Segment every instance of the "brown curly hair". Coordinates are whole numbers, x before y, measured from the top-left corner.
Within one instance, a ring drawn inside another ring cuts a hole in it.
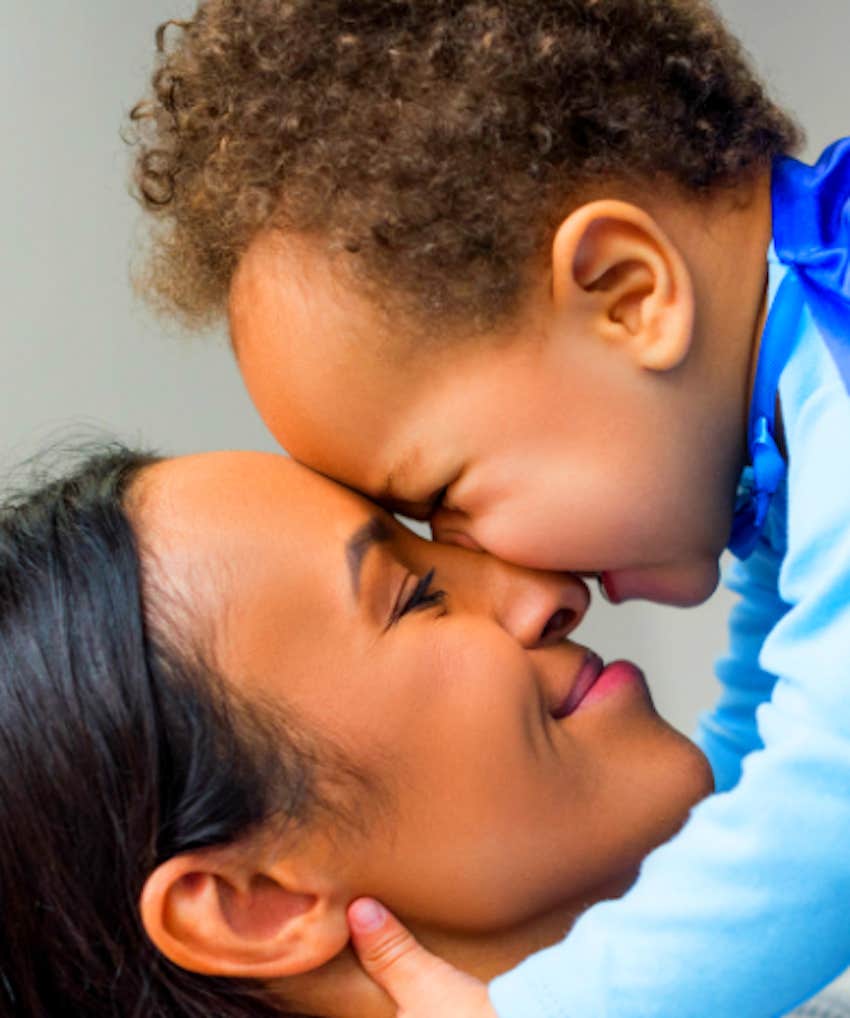
[[[157,216],[142,286],[150,300],[196,324],[223,311],[235,266],[252,237],[268,226],[320,236],[345,257],[363,285],[427,323],[476,320],[492,323],[516,310],[529,264],[547,248],[558,222],[573,202],[608,181],[671,182],[697,196],[737,181],[799,143],[798,128],[768,97],[739,45],[706,0],[202,0],[193,18],[160,27],[152,97],[134,108],[135,180],[142,203]]]

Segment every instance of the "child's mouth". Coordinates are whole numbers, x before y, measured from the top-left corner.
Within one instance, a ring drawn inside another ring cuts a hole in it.
[[[688,607],[700,604],[709,598],[716,588],[719,577],[719,567],[716,559],[705,557],[688,561],[626,569],[606,570],[597,574],[601,593],[611,604],[618,605],[626,601],[639,599],[681,607]]]
[[[596,576],[600,592],[605,600],[612,604],[616,604],[620,603],[620,599],[617,595],[616,588],[612,573],[608,571],[604,571],[596,574]]]

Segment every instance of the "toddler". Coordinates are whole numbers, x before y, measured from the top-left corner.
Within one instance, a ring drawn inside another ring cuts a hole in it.
[[[728,579],[742,597],[730,621],[730,650],[717,669],[724,693],[698,732],[720,793],[696,808],[680,835],[649,857],[636,884],[622,899],[591,908],[564,942],[533,957],[489,987],[500,1018],[782,1015],[850,963],[850,495],[850,142],[837,142],[813,168],[793,160],[799,131],[769,97],[709,3],[685,0],[205,0],[191,20],[163,31],[153,97],[139,106],[138,189],[157,220],[145,286],[151,297],[195,323],[229,310],[234,350],[249,391],[270,429],[295,457],[407,515],[430,520],[435,535],[528,566],[598,574],[608,597],[696,605],[712,594],[726,545],[740,559]]]

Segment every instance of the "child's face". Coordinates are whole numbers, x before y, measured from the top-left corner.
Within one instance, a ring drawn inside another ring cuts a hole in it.
[[[406,353],[376,311],[335,273],[327,257],[305,243],[256,241],[243,260],[232,289],[231,316],[234,346],[250,395],[273,434],[298,460],[363,492],[397,512],[431,521],[435,538],[486,550],[508,561],[532,567],[601,574],[613,600],[641,597],[684,606],[708,598],[717,583],[717,560],[727,540],[740,455],[736,442],[741,422],[725,420],[702,389],[697,396],[687,370],[662,374],[642,370],[620,349],[583,332],[581,316],[554,311],[543,294],[506,336],[419,344]]]

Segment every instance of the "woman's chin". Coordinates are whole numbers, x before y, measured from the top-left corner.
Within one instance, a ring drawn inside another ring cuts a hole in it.
[[[669,725],[671,736],[680,743],[681,755],[676,767],[669,772],[666,807],[658,812],[654,843],[651,850],[670,840],[681,830],[695,807],[714,792],[715,786],[713,772],[706,756],[694,742]]]

